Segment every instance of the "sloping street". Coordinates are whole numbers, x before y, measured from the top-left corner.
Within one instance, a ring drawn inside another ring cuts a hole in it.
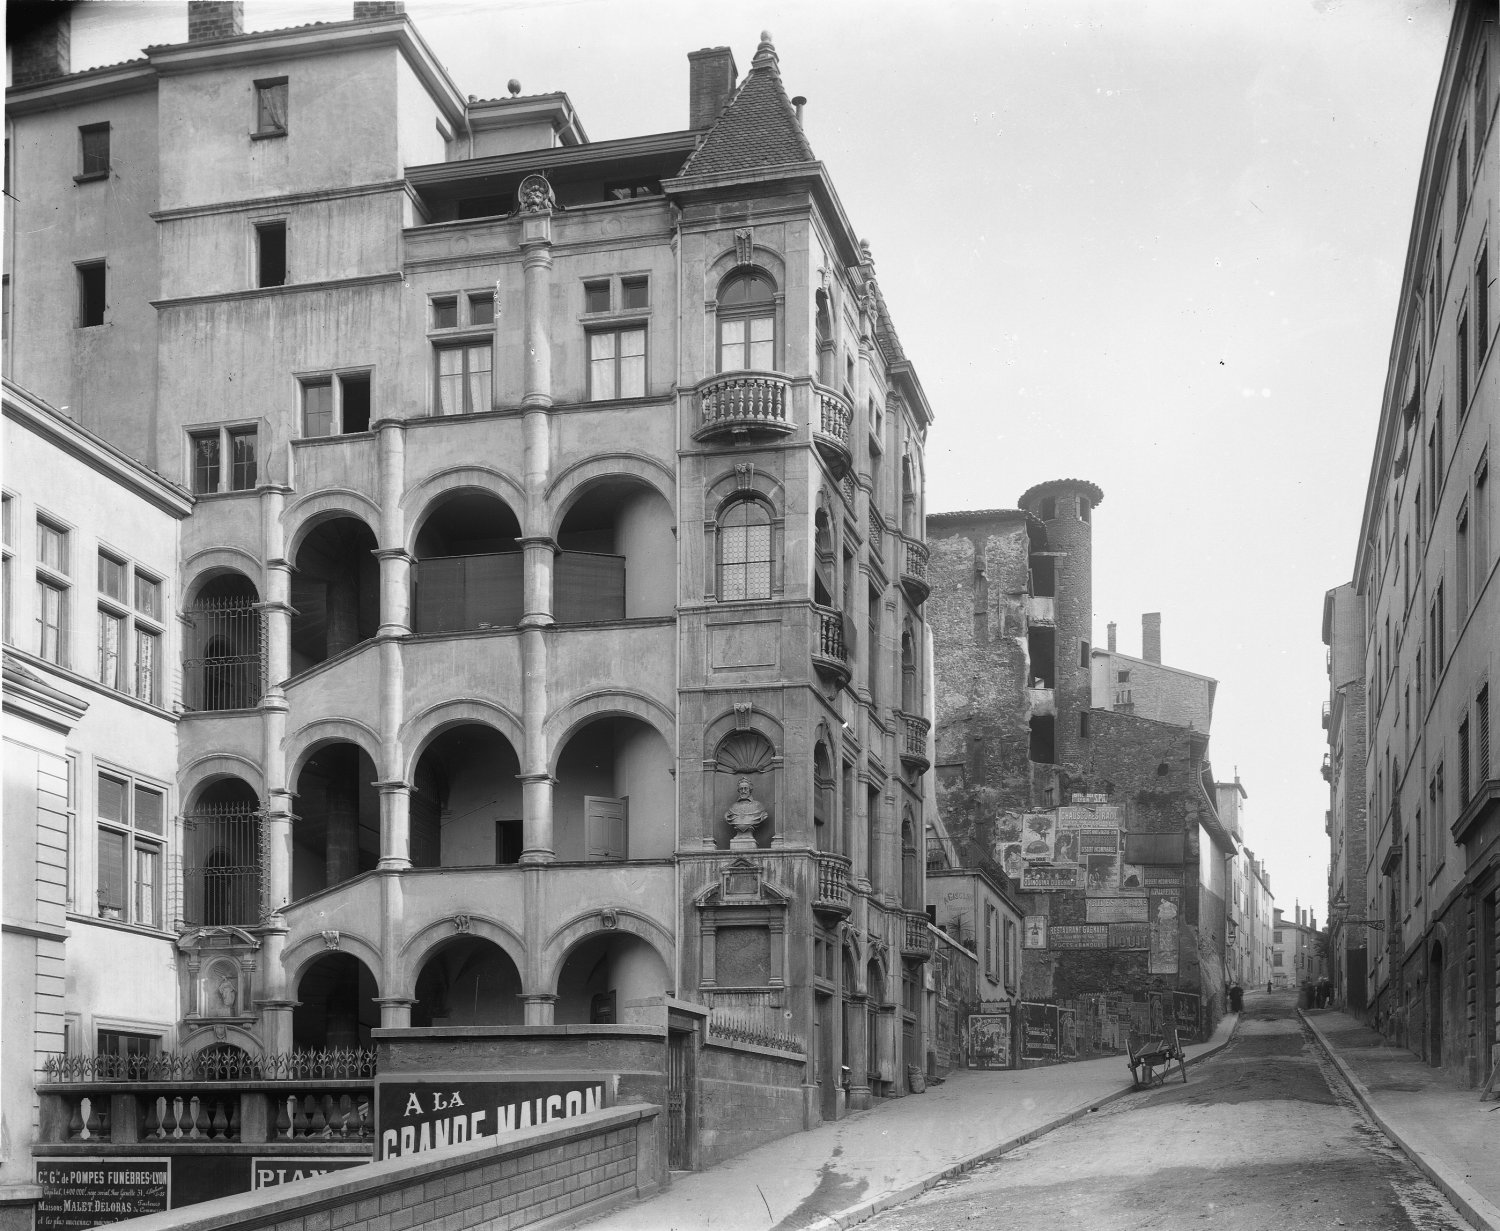
[[[1364,1118],[1343,1081],[1295,1016],[1292,994],[1252,996],[1231,1046],[1190,1071],[1186,1085],[1174,1075],[1165,1086],[1117,1100],[1088,1117],[943,1184],[921,1197],[863,1225],[882,1231],[937,1231],[953,1227],[987,1228],[1088,1226],[1099,1231],[1206,1226],[1242,1231],[1346,1228],[1438,1231],[1468,1227],[1437,1190]]]

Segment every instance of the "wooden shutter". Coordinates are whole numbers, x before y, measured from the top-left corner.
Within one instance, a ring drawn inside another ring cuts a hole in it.
[[[585,796],[585,816],[586,860],[622,860],[626,858],[627,838],[627,799]]]
[[[554,616],[561,623],[625,619],[625,557],[611,554],[564,552],[554,562]]]
[[[456,631],[463,627],[465,574],[465,557],[446,557],[419,561],[416,566],[416,615],[414,632],[421,633]]]

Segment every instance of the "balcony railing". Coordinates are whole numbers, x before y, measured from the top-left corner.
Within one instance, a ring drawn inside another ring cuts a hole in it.
[[[759,991],[722,991],[712,990],[706,993],[711,1007],[706,1032],[709,1039],[801,1052],[805,1050],[803,1040],[788,1029],[789,1019],[783,1003],[785,993],[777,990]]]
[[[817,623],[813,653],[814,666],[818,671],[841,685],[850,678],[849,656],[844,636],[843,614],[835,609],[816,607],[815,612]]]
[[[851,440],[852,411],[847,401],[840,394],[815,386],[813,394],[815,408],[814,429],[814,440],[819,452],[836,475],[840,476],[847,472],[852,462]]]
[[[242,596],[200,599],[186,614],[192,630],[190,643],[197,651],[183,660],[185,703],[190,710],[215,711],[256,708],[264,691],[266,670],[262,617],[254,598]]]
[[[925,544],[915,539],[904,537],[900,573],[900,583],[913,603],[919,605],[928,597],[931,588],[928,579],[929,550]]]
[[[836,853],[820,852],[815,855],[817,874],[817,887],[813,905],[815,912],[847,916],[851,909],[851,862],[848,857]]]
[[[918,959],[925,961],[931,957],[933,946],[929,920],[925,912],[908,912],[905,916],[905,925],[902,952],[904,957]]]
[[[907,713],[899,713],[901,739],[900,754],[902,761],[906,768],[918,773],[924,772],[931,766],[927,754],[927,738],[931,723],[925,718]]]
[[[762,372],[742,371],[720,375],[703,382],[698,389],[700,421],[695,437],[700,439],[723,434],[767,433],[788,434],[794,427],[789,414],[789,380],[784,376]]]

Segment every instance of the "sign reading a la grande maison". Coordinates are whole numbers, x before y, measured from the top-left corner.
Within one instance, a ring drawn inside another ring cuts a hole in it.
[[[134,1157],[45,1159],[36,1161],[36,1181],[44,1192],[36,1207],[35,1224],[38,1231],[76,1231],[147,1214],[163,1212],[170,1208],[170,1159]]]
[[[379,1159],[406,1156],[601,1110],[605,1104],[605,1080],[601,1078],[524,1081],[474,1081],[460,1077],[448,1082],[440,1079],[377,1081],[377,1133]]]

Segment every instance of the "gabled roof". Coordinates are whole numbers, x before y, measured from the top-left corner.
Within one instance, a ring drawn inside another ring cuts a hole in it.
[[[764,33],[748,74],[681,172],[681,176],[702,176],[816,161],[780,79],[778,60],[768,32]]]

